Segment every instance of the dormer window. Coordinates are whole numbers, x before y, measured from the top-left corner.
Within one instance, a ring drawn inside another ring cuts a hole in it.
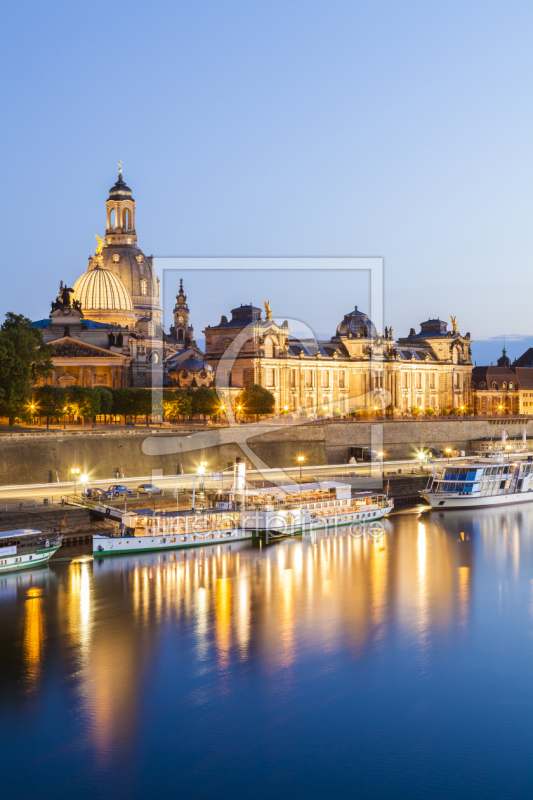
[[[143,295],[143,296],[147,295],[147,281],[144,279],[142,279],[140,283],[141,295]]]
[[[513,390],[514,386],[513,387],[513,382],[509,382],[508,386],[509,390]]]
[[[152,320],[148,324],[148,336],[150,337],[154,337],[155,335],[155,325]]]
[[[507,388],[507,384],[504,380],[504,382],[502,382],[502,389],[506,389]]]

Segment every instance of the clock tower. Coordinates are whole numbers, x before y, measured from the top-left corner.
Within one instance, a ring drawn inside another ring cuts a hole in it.
[[[177,343],[178,349],[186,349],[190,347],[196,347],[196,343],[194,339],[194,332],[193,327],[189,325],[189,321],[190,311],[187,305],[187,297],[184,292],[183,287],[183,280],[180,278],[180,287],[178,295],[176,297],[176,304],[173,311],[174,320],[174,324],[170,329],[170,335]]]

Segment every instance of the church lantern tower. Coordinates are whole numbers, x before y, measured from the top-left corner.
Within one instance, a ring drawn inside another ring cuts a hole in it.
[[[123,178],[121,161],[117,182],[111,187],[106,204],[106,228],[103,240],[98,239],[100,244],[96,255],[89,257],[87,272],[99,267],[104,268],[119,278],[130,296],[133,308],[133,325],[147,318],[152,319],[159,330],[162,311],[160,307],[160,282],[156,274],[152,256],[146,256],[137,244],[136,219],[136,204],[132,196],[132,191]]]
[[[137,237],[135,227],[135,202],[132,196],[132,191],[123,180],[121,162],[119,162],[119,174],[117,182],[110,190],[108,199],[106,203],[107,221],[105,240],[106,245],[137,244]]]
[[[189,325],[189,321],[190,311],[187,305],[187,297],[184,292],[183,287],[183,280],[180,278],[180,287],[173,313],[174,319],[174,324],[170,329],[170,335],[177,343],[179,349],[185,349],[191,347],[196,347],[196,343],[194,339],[194,332],[193,327]]]

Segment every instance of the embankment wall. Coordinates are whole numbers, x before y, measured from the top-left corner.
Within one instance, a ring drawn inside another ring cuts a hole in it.
[[[237,442],[242,441],[269,467],[296,466],[298,454],[304,456],[306,465],[347,462],[350,446],[371,446],[384,452],[387,459],[410,457],[423,446],[433,445],[442,450],[448,447],[469,452],[471,440],[486,438],[499,439],[504,428],[510,436],[520,436],[525,427],[529,439],[533,439],[533,420],[504,419],[500,420],[455,420],[368,422],[356,421],[316,423],[271,430],[246,428],[210,430],[199,432],[159,430],[99,430],[95,431],[7,433],[0,435],[0,485],[16,485],[55,482],[57,473],[61,482],[66,481],[74,464],[92,480],[105,479],[119,480],[123,470],[125,477],[150,476],[162,470],[165,475],[175,474],[180,467],[186,472],[196,471],[200,461],[208,461],[208,471],[221,469],[244,452]],[[147,438],[162,444],[157,454],[150,456]]]

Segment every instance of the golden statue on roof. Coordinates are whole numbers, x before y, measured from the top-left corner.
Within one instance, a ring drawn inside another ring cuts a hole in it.
[[[268,301],[264,300],[264,303],[266,318],[268,320],[272,319],[272,313],[271,308],[270,301]]]
[[[95,236],[97,240],[97,247],[95,251],[95,254],[97,258],[101,258],[102,256],[102,251],[105,244],[104,242],[96,233]]]
[[[450,317],[452,324],[453,328],[453,332],[454,334],[459,332],[458,328],[457,317],[452,316]]]

